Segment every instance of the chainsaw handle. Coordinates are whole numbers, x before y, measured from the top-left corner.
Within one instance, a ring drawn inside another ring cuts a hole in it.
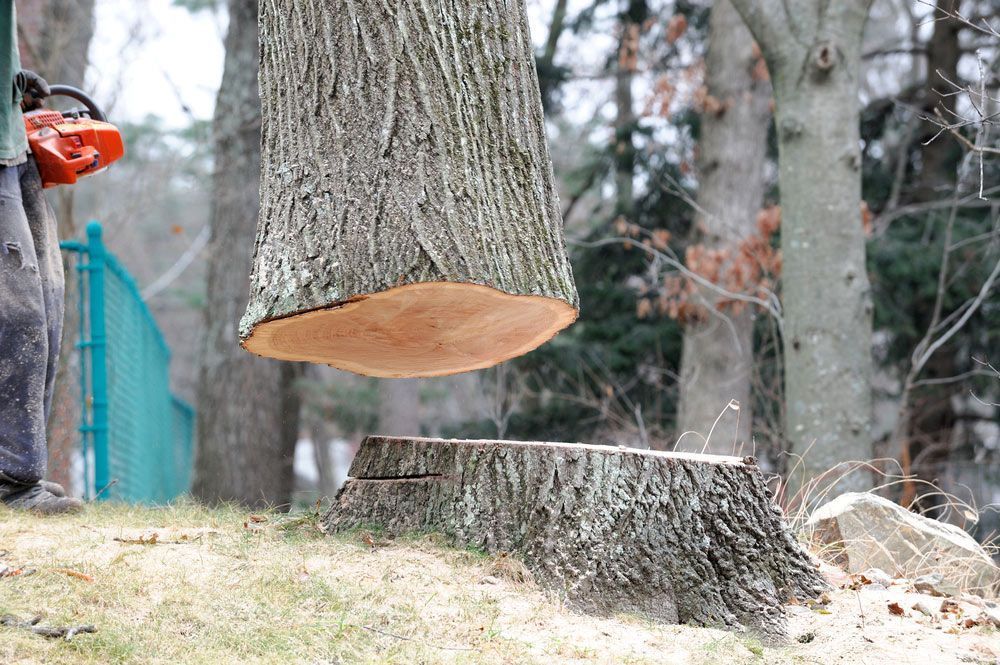
[[[72,86],[64,85],[50,85],[50,92],[49,97],[58,96],[63,96],[72,98],[82,103],[86,108],[92,119],[104,122],[107,122],[107,117],[91,97],[81,90]]]

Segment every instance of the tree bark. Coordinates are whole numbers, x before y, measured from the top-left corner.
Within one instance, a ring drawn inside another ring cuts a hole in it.
[[[400,435],[419,435],[421,422],[420,413],[420,390],[421,382],[417,379],[400,379],[390,380],[386,379],[379,382],[379,415],[378,419],[379,431],[385,434]]]
[[[640,25],[630,20],[631,11],[625,11],[622,16],[619,28],[618,60],[615,72],[615,90],[614,95],[616,110],[614,125],[615,136],[614,151],[614,167],[616,200],[614,212],[634,223],[634,193],[635,159],[634,135],[636,120],[634,112],[633,83],[637,62]],[[629,9],[636,5],[644,5],[644,0],[629,0]]]
[[[18,42],[22,67],[37,72],[52,84],[66,84],[82,88],[88,63],[88,52],[94,29],[94,0],[19,0],[17,4]],[[79,326],[77,274],[68,255],[63,257],[66,285],[66,300],[64,330],[51,412],[47,429],[49,478],[71,489],[79,483],[72,473],[74,459],[80,448],[80,422],[79,351],[76,347]],[[74,237],[77,231],[74,210],[74,187],[60,187],[48,195],[56,213],[59,237],[64,239]],[[58,98],[52,101],[57,106],[66,102]]]
[[[252,352],[284,359],[322,362],[358,373],[389,377],[442,375],[490,366],[539,346],[576,318],[578,301],[566,252],[544,131],[538,85],[523,2],[387,3],[365,0],[283,3],[265,0],[261,13],[261,96],[263,103],[263,165],[261,218],[252,269],[250,302],[240,328],[244,346]]]
[[[698,205],[701,211],[696,222],[706,248],[735,251],[742,241],[756,232],[756,216],[762,205],[766,186],[764,171],[770,115],[771,86],[769,80],[753,74],[756,63],[752,36],[729,0],[717,0],[712,6],[709,23],[709,46],[706,58],[706,83],[708,95],[723,106],[706,105],[701,121]],[[696,432],[709,441],[690,435],[683,437],[677,449],[735,454],[741,444],[750,442],[752,421],[751,404],[751,382],[753,359],[753,312],[748,308],[719,310],[715,307],[719,297],[705,288],[698,294],[708,314],[686,322],[682,347],[678,432]],[[731,399],[739,403],[739,410],[728,409]]]
[[[208,266],[205,330],[198,389],[198,437],[193,494],[204,502],[233,501],[248,505],[287,506],[291,496],[293,455],[298,433],[299,400],[293,383],[299,373],[297,366],[247,356],[237,345],[237,321],[249,286],[246,277],[258,211],[258,188],[260,149],[260,106],[257,94],[257,0],[230,0],[225,66],[213,123],[215,158],[210,242],[206,251]]]
[[[861,189],[858,89],[863,30],[871,0],[851,0],[817,3],[806,0],[732,0],[763,50],[775,91],[782,215],[782,300],[784,315],[786,434],[792,454],[802,456],[802,463],[788,479],[790,492],[848,462],[872,458],[871,344],[871,296],[865,261],[865,241],[860,217]],[[854,473],[841,481],[842,490],[870,488],[871,478]]]
[[[661,621],[754,628],[773,635],[782,632],[782,604],[791,596],[811,596],[824,586],[818,573],[785,524],[752,459],[632,450],[577,444],[369,437],[364,440],[351,468],[350,478],[323,520],[331,532],[373,525],[394,534],[416,531],[444,532],[456,545],[519,554],[537,581],[579,609],[601,614],[631,612]]]
[[[960,417],[955,408],[962,401],[954,399],[969,390],[965,383],[956,381],[922,386],[914,390],[905,381],[901,397],[900,418],[906,421],[898,423],[890,440],[890,452],[899,458],[903,474],[914,478],[903,483],[899,499],[900,505],[909,506],[916,499],[921,484],[918,479],[937,483],[948,455],[954,428]],[[940,105],[946,118],[953,118],[957,97],[946,94],[953,91],[951,82],[960,83],[958,65],[962,55],[960,36],[963,26],[961,22],[940,12],[961,9],[961,3],[954,0],[938,0],[934,29],[927,46],[927,79],[924,92],[923,112],[926,117],[933,117],[934,109]],[[932,123],[926,123],[927,131],[919,138],[919,173],[916,189],[908,194],[912,202],[931,201],[956,192],[957,171],[962,155],[962,148],[956,141],[944,140],[945,135],[931,141],[938,128]],[[931,357],[921,375],[929,379],[945,379],[962,373],[957,364],[959,354],[943,350]],[[919,507],[924,510],[938,497],[925,497]],[[927,314],[932,320],[926,325],[934,325],[931,306]],[[936,454],[925,454],[936,449]]]
[[[940,105],[947,120],[952,121],[958,96],[946,94],[954,91],[952,83],[961,84],[957,66],[962,56],[960,34],[964,26],[960,21],[935,11],[934,30],[927,46],[927,80],[923,110],[927,117],[933,117],[934,109]],[[919,177],[914,199],[918,201],[934,200],[953,191],[956,169],[963,152],[955,140],[941,140],[944,136],[931,140],[938,129],[931,123],[926,123],[929,129],[920,140],[920,164]],[[954,0],[938,0],[937,9],[941,11],[960,9],[961,2]]]

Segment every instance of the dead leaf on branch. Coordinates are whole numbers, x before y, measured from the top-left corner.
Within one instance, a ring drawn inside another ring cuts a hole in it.
[[[686,17],[682,14],[676,14],[668,20],[666,32],[666,41],[670,44],[676,43],[686,32],[688,25]]]

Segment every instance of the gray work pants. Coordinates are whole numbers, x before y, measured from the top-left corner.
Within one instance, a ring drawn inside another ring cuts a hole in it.
[[[58,360],[64,313],[64,279],[55,218],[43,195],[42,185],[34,160],[30,158],[21,165],[0,167],[0,476],[22,483],[34,483],[44,477],[47,463],[46,424],[50,409]]]

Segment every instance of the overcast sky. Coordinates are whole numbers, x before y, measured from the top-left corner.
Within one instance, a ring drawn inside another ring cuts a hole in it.
[[[202,11],[195,13],[173,5],[172,0],[96,0],[95,32],[90,53],[91,67],[88,73],[88,83],[101,103],[107,105],[113,121],[139,121],[149,114],[159,115],[168,126],[177,127],[188,126],[191,115],[199,119],[210,119],[223,67],[224,51],[222,42],[226,26],[225,12]],[[537,45],[545,38],[551,11],[551,0],[527,0],[533,39]],[[608,44],[591,44],[583,50],[573,49],[577,67],[598,69],[600,58],[606,57]],[[572,8],[585,4],[584,0],[572,0]],[[566,47],[576,39],[567,33]],[[582,95],[587,98],[592,92],[588,89]]]
[[[91,67],[88,73],[88,83],[101,103],[108,105],[112,121],[139,121],[148,114],[157,114],[168,126],[181,127],[190,124],[189,114],[200,119],[211,119],[216,92],[222,75],[224,52],[222,41],[226,23],[225,14],[204,11],[193,14],[185,9],[173,6],[171,0],[97,0],[95,30],[90,53]]]

